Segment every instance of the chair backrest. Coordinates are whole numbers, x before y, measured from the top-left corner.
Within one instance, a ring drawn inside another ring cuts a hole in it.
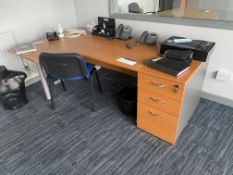
[[[80,54],[76,53],[41,53],[39,59],[40,63],[44,69],[47,75],[51,76],[55,76],[61,78],[67,78],[71,77],[80,76],[87,77],[87,72],[86,63],[84,59]]]
[[[131,2],[128,6],[128,9],[129,13],[141,13],[140,7],[138,3],[134,2],[132,4]]]

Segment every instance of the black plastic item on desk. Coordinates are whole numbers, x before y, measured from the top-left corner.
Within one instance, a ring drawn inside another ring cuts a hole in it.
[[[26,90],[24,81],[27,77],[27,75],[23,72],[22,72],[7,70],[5,66],[0,66],[0,100],[6,110],[11,110],[20,108],[27,104],[28,102],[26,95]]]
[[[109,38],[114,38],[115,36],[115,19],[113,18],[102,17],[98,17],[98,25],[96,25],[93,29],[92,34],[95,35],[101,36]]]
[[[93,29],[92,34],[95,35],[104,37],[109,38],[110,38],[114,39],[115,35],[115,28],[102,28],[104,27],[100,25],[96,25]]]
[[[121,110],[125,115],[129,116],[136,117],[137,111],[137,88],[135,87],[128,87],[121,89],[118,93],[118,100],[119,106]]]
[[[126,26],[122,24],[120,24],[117,28],[115,36],[115,39],[128,40],[132,38],[132,34],[133,28],[130,26]]]
[[[54,41],[59,40],[59,38],[56,32],[47,32],[46,35],[48,41]]]
[[[175,38],[176,39],[186,39],[182,37],[173,36],[164,41],[161,45],[160,53],[163,54],[166,50],[171,49],[188,50],[192,50],[194,54],[193,57],[194,60],[196,60],[200,61],[205,62],[207,58],[209,53],[213,48],[215,46],[215,42],[211,42],[200,40],[192,40],[192,42],[182,43],[177,43],[173,42]]]
[[[183,73],[190,68],[190,65],[192,61],[193,52],[190,50],[185,51],[179,50],[167,50],[161,59],[149,60],[148,65],[149,67],[157,69],[161,71],[175,76],[179,76]]]
[[[149,33],[148,31],[144,31],[141,36],[139,40],[140,43],[145,44],[152,45],[157,44],[158,38],[159,38],[158,34],[154,33]]]

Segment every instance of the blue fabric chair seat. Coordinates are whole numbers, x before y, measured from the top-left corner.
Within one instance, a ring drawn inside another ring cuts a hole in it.
[[[55,79],[71,80],[82,80],[86,78],[83,76],[68,77],[67,78],[59,77],[55,75],[52,75],[52,78]],[[95,66],[94,64],[86,63],[87,77],[88,79],[90,75],[92,70]]]

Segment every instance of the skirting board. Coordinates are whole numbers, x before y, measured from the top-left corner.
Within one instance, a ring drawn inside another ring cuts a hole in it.
[[[213,101],[217,103],[220,103],[227,106],[233,107],[233,100],[222,97],[212,94],[206,92],[202,92],[201,95],[201,97],[211,101]]]

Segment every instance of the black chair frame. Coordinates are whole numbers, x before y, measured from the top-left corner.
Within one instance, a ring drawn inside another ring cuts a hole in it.
[[[85,61],[82,56],[76,53],[60,53],[55,54],[49,53],[42,53],[40,56],[40,63],[44,69],[47,76],[46,77],[48,83],[51,96],[51,100],[49,101],[51,109],[54,109],[54,99],[53,88],[54,80],[60,79],[63,90],[66,91],[66,87],[65,84],[64,79],[74,76],[81,76],[85,79],[83,80],[89,80],[90,78],[90,86],[92,101],[92,110],[95,111],[95,106],[94,85],[94,76],[92,75],[95,75],[97,82],[99,90],[102,94],[102,87],[100,82],[98,73],[97,68],[93,67],[88,77],[87,73]],[[55,78],[53,74],[54,74],[54,72],[59,75],[59,78]],[[57,63],[53,64],[54,60]],[[65,70],[68,68],[70,70]],[[68,62],[66,61],[69,60]]]

